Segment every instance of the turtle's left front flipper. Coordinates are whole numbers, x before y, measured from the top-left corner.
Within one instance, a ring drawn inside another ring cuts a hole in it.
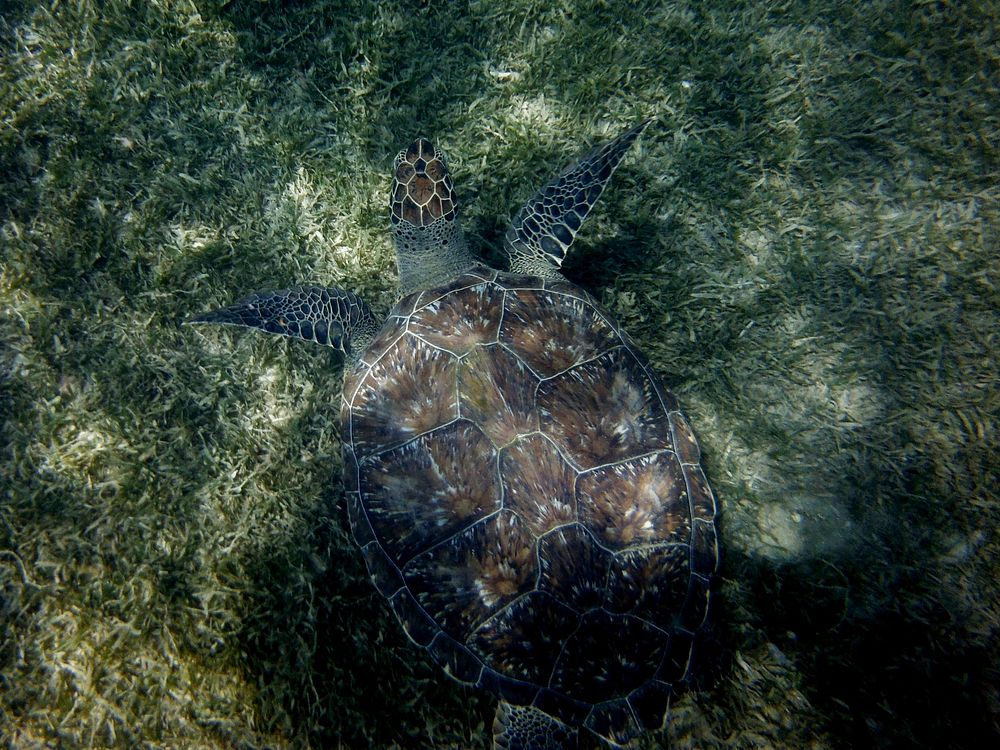
[[[599,147],[554,179],[533,196],[515,217],[505,235],[504,246],[508,255],[511,272],[558,278],[561,265],[584,220],[588,216],[626,152],[652,120],[648,119]]]
[[[349,358],[365,349],[379,328],[379,323],[363,300],[357,294],[336,288],[303,286],[282,290],[253,294],[227,307],[198,315],[188,320],[187,324],[218,324],[257,328],[268,332],[314,342],[339,349]]]
[[[501,699],[496,710],[493,728],[494,736],[494,750],[577,750],[579,737],[577,730],[546,714],[533,706],[514,706]]]

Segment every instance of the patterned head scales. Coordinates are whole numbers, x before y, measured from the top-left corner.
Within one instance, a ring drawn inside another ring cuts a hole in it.
[[[395,159],[390,201],[391,222],[396,233],[427,229],[438,221],[453,222],[457,216],[454,187],[443,153],[436,149],[426,138],[418,138],[405,151],[401,151]]]

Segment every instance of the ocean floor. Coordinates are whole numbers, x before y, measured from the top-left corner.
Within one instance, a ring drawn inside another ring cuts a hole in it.
[[[1000,12],[992,2],[499,2],[8,1],[0,13],[0,741],[7,748],[489,748],[494,700],[454,683],[405,637],[369,580],[348,529],[340,482],[340,358],[329,349],[252,333],[180,326],[187,317],[258,290],[311,282],[355,289],[383,314],[395,300],[395,265],[386,210],[392,157],[421,133],[448,153],[468,238],[495,262],[508,220],[535,189],[584,150],[648,116],[654,118],[581,233],[565,272],[619,318],[681,401],[702,445],[705,469],[720,501],[723,562],[696,679],[675,701],[665,730],[639,744],[674,748],[980,748],[1000,737],[1000,265],[1000,40]]]

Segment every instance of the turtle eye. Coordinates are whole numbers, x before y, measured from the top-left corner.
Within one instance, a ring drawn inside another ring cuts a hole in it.
[[[397,166],[395,172],[396,180],[401,183],[406,183],[415,175],[415,169],[409,162],[403,162]]]
[[[447,169],[443,161],[439,158],[436,158],[427,163],[425,170],[425,174],[436,182],[441,181],[447,174]]]

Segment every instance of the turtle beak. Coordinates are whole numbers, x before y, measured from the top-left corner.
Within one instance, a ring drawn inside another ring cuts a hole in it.
[[[435,148],[429,139],[421,136],[411,143],[407,149],[399,152],[395,158],[393,166],[394,170],[398,170],[401,165],[407,162],[411,164],[422,158],[426,162],[435,158]]]
[[[412,143],[405,153],[407,161],[413,162],[418,159],[423,159],[430,162],[435,156],[435,150],[433,144],[426,138],[420,137]]]

